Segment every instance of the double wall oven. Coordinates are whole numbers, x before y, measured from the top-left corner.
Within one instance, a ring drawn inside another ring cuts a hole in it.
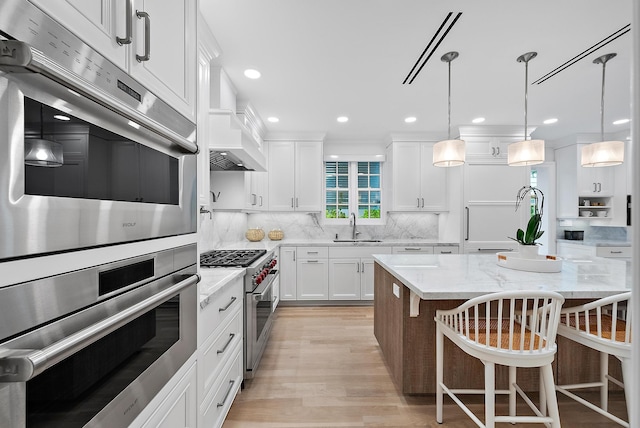
[[[0,386],[0,427],[128,427],[196,350],[197,283],[196,126],[27,0],[3,0],[0,9],[0,224]]]
[[[255,374],[269,338],[275,313],[273,287],[279,276],[277,255],[274,250],[254,249],[239,249],[237,250],[216,250],[201,254],[200,259],[200,265],[205,268],[217,268],[242,267],[246,268],[244,279],[245,296],[244,309],[244,357],[245,379],[252,379]]]

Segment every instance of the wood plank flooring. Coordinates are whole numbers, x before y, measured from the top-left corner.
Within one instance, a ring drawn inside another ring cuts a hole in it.
[[[222,428],[363,427],[473,427],[477,426],[450,400],[445,397],[444,422],[441,426],[435,420],[435,396],[403,396],[398,394],[385,365],[373,332],[373,307],[282,307],[277,309],[277,316],[269,343],[254,379],[245,381],[245,387],[235,400]],[[559,395],[561,419],[563,428],[619,427],[620,426],[572,401]],[[626,419],[626,413],[623,394],[611,396],[610,410]],[[482,399],[477,397],[477,403],[470,407],[484,421]],[[544,426],[539,424],[497,424],[506,427],[523,427]],[[499,397],[498,412],[506,413],[506,401]]]

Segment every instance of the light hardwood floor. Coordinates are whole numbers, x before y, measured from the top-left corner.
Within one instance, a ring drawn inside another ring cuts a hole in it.
[[[373,307],[280,307],[278,311],[272,334],[255,378],[245,382],[245,387],[235,399],[223,428],[251,427],[260,428],[321,427],[471,427],[476,426],[453,402],[445,398],[444,423],[440,426],[435,420],[435,396],[406,397],[398,394],[386,368],[373,333]],[[620,426],[572,401],[559,396],[561,419],[563,428],[619,427]],[[613,395],[610,409],[620,416],[626,418],[623,394]],[[471,409],[483,420],[483,405],[480,398]],[[497,424],[506,427],[523,427],[544,426],[538,424]],[[502,400],[497,406],[498,412],[507,412]]]

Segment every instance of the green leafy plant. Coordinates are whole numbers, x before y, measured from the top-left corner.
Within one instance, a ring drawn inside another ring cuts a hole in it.
[[[544,233],[544,231],[540,230],[542,225],[542,219],[544,204],[544,196],[543,192],[536,188],[531,186],[524,186],[517,192],[516,205],[516,212],[522,202],[528,197],[530,197],[532,202],[531,206],[532,213],[527,225],[526,231],[521,229],[517,230],[515,239],[514,237],[508,237],[523,245],[540,245],[536,242]]]

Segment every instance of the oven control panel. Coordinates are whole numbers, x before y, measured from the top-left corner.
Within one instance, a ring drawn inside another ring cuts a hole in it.
[[[277,259],[274,255],[274,257],[266,261],[261,267],[257,268],[255,272],[252,276],[252,282],[256,285],[260,284],[271,274],[273,269],[277,264]]]

